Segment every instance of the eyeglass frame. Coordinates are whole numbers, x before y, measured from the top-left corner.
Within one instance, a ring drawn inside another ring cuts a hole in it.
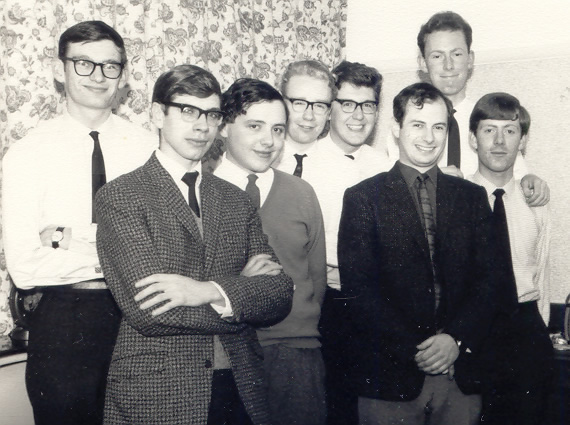
[[[220,125],[223,121],[224,115],[223,111],[217,109],[205,110],[196,106],[190,104],[186,104],[174,102],[170,102],[165,101],[160,103],[166,106],[176,107],[180,109],[182,119],[186,122],[190,122],[189,123],[198,121],[202,115],[206,115],[206,123],[211,127],[216,127]],[[184,108],[191,108],[198,111],[198,115],[195,119],[189,120],[183,117],[189,117],[189,115],[184,113]],[[212,124],[209,119],[212,113],[220,114],[219,122]]]
[[[97,67],[98,66],[100,67],[102,74],[105,78],[114,80],[120,78],[123,72],[126,63],[118,62],[114,62],[98,63],[88,59],[78,58],[60,57],[60,60],[65,61],[69,61],[73,62],[75,72],[78,76],[82,76],[87,77],[92,75]],[[77,62],[81,61],[86,62],[92,64],[93,68],[89,74],[80,74],[77,69]],[[119,74],[115,77],[110,77],[106,75],[104,68],[105,65],[119,65],[120,69]]]
[[[363,114],[371,115],[377,112],[377,110],[379,102],[375,101],[371,101],[369,100],[362,102],[357,102],[353,100],[349,99],[340,99],[336,98],[333,100],[337,102],[340,104],[341,108],[344,113],[354,113],[358,107],[360,107]],[[348,111],[344,109],[343,104],[346,102],[351,102],[355,104],[355,106],[353,110],[352,111]],[[363,106],[363,105],[368,103],[372,104],[375,106],[374,111],[370,112],[365,112]]]
[[[305,112],[309,107],[310,106],[312,111],[317,115],[324,115],[329,111],[331,107],[331,103],[324,102],[320,101],[313,102],[303,99],[284,97],[286,99],[290,101],[292,105],[293,110],[296,112]],[[314,106],[315,104],[321,104],[326,106],[328,108],[321,113],[317,108],[317,112],[315,112]],[[305,108],[301,111],[302,110],[296,110],[294,104],[297,100],[297,102],[302,102],[306,104]]]

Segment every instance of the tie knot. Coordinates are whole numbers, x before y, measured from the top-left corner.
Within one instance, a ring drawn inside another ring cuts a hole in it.
[[[298,164],[301,164],[303,160],[303,158],[307,157],[307,154],[294,154],[294,158],[295,157]]]
[[[198,177],[198,173],[199,172],[196,171],[192,172],[188,172],[183,176],[182,181],[188,186],[193,188],[195,185],[196,181]]]
[[[429,175],[427,174],[419,174],[417,178],[418,179],[420,183],[425,183],[429,179]]]
[[[497,188],[493,193],[494,196],[499,199],[505,194],[505,191],[503,189]]]
[[[256,179],[257,181],[258,177],[256,174],[249,174],[247,177],[249,183],[252,184],[256,184]]]
[[[94,141],[98,141],[98,136],[99,132],[95,131],[91,131],[89,134],[92,138]]]

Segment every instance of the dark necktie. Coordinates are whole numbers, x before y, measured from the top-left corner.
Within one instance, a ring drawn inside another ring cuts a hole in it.
[[[434,278],[435,299],[436,305],[436,310],[438,309],[441,297],[441,286],[437,278],[434,259],[436,238],[436,226],[426,182],[429,177],[427,174],[420,174],[418,177],[418,198],[426,236],[428,243]]]
[[[190,207],[199,219],[200,215],[200,212],[198,204],[196,195],[195,188],[196,181],[198,177],[198,172],[196,171],[194,172],[188,172],[183,176],[182,180],[188,187],[188,202]]]
[[[92,197],[93,201],[98,190],[106,183],[106,176],[104,160],[98,136],[99,133],[96,131],[91,131],[89,134],[92,138],[94,142],[94,147],[92,155]],[[97,223],[95,212],[95,203],[93,202],[92,205],[92,222]]]
[[[298,154],[294,154],[294,156],[297,162],[293,175],[298,177],[302,177],[303,167],[303,159],[308,155],[304,154],[302,155]]]
[[[246,177],[248,178],[248,182],[245,189],[246,193],[250,196],[252,202],[256,209],[260,209],[260,192],[259,187],[255,184],[258,177],[256,174],[250,174]]]
[[[460,168],[460,160],[461,156],[460,145],[460,134],[458,124],[456,119],[454,115],[456,111],[454,109],[449,121],[448,136],[448,157],[447,166],[454,165],[458,168]]]
[[[509,233],[503,196],[505,192],[503,189],[496,189],[493,193],[495,200],[493,209],[494,227],[494,232],[496,239],[496,247],[498,251],[496,254],[497,266],[506,273],[505,282],[499,282],[500,287],[504,290],[504,306],[509,312],[516,307],[518,303],[516,287],[516,282],[512,265],[512,255],[510,247]]]
[[[346,157],[352,160],[356,159],[355,158],[353,155],[349,154],[345,154]]]

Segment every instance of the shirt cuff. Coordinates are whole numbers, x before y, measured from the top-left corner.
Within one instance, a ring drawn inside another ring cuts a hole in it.
[[[231,306],[230,301],[225,292],[220,285],[213,281],[210,281],[218,290],[223,297],[225,301],[225,306],[223,307],[210,303],[210,304],[215,311],[221,315],[221,318],[225,318],[230,317],[234,314]]]

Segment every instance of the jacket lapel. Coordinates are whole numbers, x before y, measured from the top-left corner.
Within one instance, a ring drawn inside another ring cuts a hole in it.
[[[400,220],[404,229],[409,229],[409,233],[414,239],[421,249],[425,256],[427,261],[431,261],[428,244],[424,229],[417,211],[415,203],[411,195],[405,180],[399,169],[397,163],[388,173],[386,181],[386,194],[388,205],[393,205],[393,209],[398,215],[398,220]]]
[[[167,206],[188,231],[197,242],[202,243],[202,237],[196,221],[190,208],[183,196],[170,175],[162,166],[153,152],[153,154],[147,163],[147,169],[151,177],[151,181],[157,182],[159,186],[160,200],[162,205]]]
[[[215,178],[207,173],[203,173],[202,182],[200,187],[201,197],[202,218],[203,232],[203,237],[205,244],[205,272],[207,276],[215,258],[218,237],[219,237],[220,224],[224,219],[222,215],[223,210],[222,205],[223,200],[222,195],[216,188],[212,180]]]
[[[452,218],[452,213],[457,196],[458,186],[450,183],[449,177],[446,176],[438,169],[438,176],[436,202],[437,206],[436,217],[437,222],[436,225],[437,238],[439,242],[439,247],[444,247],[443,241],[445,240],[449,227],[450,222]]]

